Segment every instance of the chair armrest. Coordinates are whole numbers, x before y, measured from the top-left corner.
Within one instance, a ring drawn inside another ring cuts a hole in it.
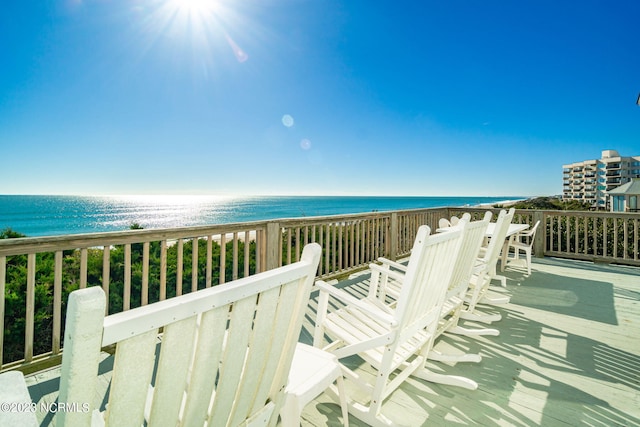
[[[394,279],[401,281],[404,279],[406,273],[393,270],[386,269],[377,264],[370,264],[369,266],[372,271],[374,270],[380,274],[384,274]]]
[[[394,317],[386,313],[380,309],[374,309],[369,305],[340,289],[338,289],[331,285],[323,281],[318,281],[314,284],[321,292],[323,291],[344,303],[350,306],[355,307],[361,311],[364,312],[379,321],[393,327],[397,326],[397,323]]]
[[[406,272],[407,270],[407,266],[380,256],[377,260],[383,264],[387,265],[401,271]]]

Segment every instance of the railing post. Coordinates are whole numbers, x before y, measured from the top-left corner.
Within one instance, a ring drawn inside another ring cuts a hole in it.
[[[534,240],[533,244],[533,248],[534,256],[538,258],[544,257],[545,247],[546,238],[547,238],[546,222],[544,211],[538,210],[533,211],[533,223],[530,225],[532,226],[538,221],[540,221],[540,228],[536,234]]]
[[[389,236],[390,242],[389,251],[388,255],[391,260],[395,261],[397,257],[398,247],[398,237],[399,233],[398,226],[398,217],[397,212],[392,212],[390,219],[390,231]]]
[[[278,222],[268,222],[266,228],[265,251],[266,259],[265,266],[265,270],[271,270],[279,267],[279,257],[282,255],[278,253],[279,249],[279,239],[281,238],[280,234],[281,228]]]

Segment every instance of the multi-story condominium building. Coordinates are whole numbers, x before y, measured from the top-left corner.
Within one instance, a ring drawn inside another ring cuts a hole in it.
[[[623,157],[615,150],[603,150],[601,158],[563,165],[563,200],[578,200],[588,203],[595,209],[607,209],[607,192],[640,176],[640,156]]]

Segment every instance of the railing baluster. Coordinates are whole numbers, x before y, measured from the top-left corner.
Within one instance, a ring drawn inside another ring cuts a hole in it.
[[[166,299],[167,277],[167,241],[162,239],[161,244],[161,254],[160,277],[160,287],[159,298],[161,301]]]
[[[557,222],[559,221],[559,217],[555,214],[551,214],[549,218],[549,232],[548,236],[549,242],[549,246],[552,251],[559,251],[556,245],[557,239],[556,233],[557,229]]]
[[[608,218],[603,218],[603,257],[607,257],[608,251],[608,237],[607,232],[608,222]]]
[[[598,255],[597,234],[598,223],[598,219],[597,217],[593,217],[591,222],[592,222],[593,227],[592,228],[592,240],[593,238],[592,249],[593,255],[596,256]]]
[[[354,267],[357,264],[356,259],[357,259],[356,254],[357,243],[356,236],[356,227],[357,227],[355,222],[351,222],[350,225],[350,267]]]
[[[330,271],[336,271],[337,261],[337,253],[336,249],[337,241],[337,226],[334,222],[330,225],[331,229],[331,266],[332,270]]]
[[[232,273],[232,280],[237,280],[238,278],[238,233],[234,231],[233,236],[233,245],[232,262],[233,266]]]
[[[34,326],[35,304],[35,284],[36,262],[36,254],[33,253],[28,254],[27,276],[26,299],[25,339],[24,358],[27,363],[32,361],[33,355]]]
[[[628,259],[628,222],[627,220],[623,220],[623,257],[624,259]]]
[[[130,309],[131,289],[131,244],[125,244],[124,263],[124,278],[123,301],[123,310],[125,311]]]
[[[198,290],[198,261],[199,239],[195,236],[192,241],[192,276],[191,291],[194,292]]]
[[[110,246],[106,244],[103,248],[103,255],[102,278],[102,287],[105,294],[106,303],[105,310],[105,315],[109,315],[109,299],[110,277]]]
[[[212,286],[212,269],[213,247],[213,235],[209,235],[207,238],[207,244],[206,267],[206,272],[205,287],[208,288]]]
[[[142,283],[141,296],[141,305],[148,305],[149,285],[149,268],[150,246],[150,242],[144,242],[143,245]]]
[[[52,340],[52,352],[55,356],[60,353],[61,343],[61,331],[62,297],[62,278],[63,256],[63,251],[56,251],[54,257],[54,283],[53,306],[53,317]]]
[[[250,233],[249,231],[245,231],[244,236],[244,277],[248,277],[250,274],[250,268],[249,270],[250,262]]]
[[[318,227],[318,241],[317,243],[321,246],[319,247],[324,247],[323,244],[323,231],[324,227],[320,224]],[[321,275],[323,274],[324,263],[323,262],[323,258],[327,258],[325,253],[323,253],[320,260],[318,270],[318,274]]]
[[[587,255],[588,253],[588,217],[584,216],[584,243],[584,254]]]
[[[226,233],[222,233],[220,237],[220,247],[221,245],[220,254],[220,267],[219,280],[219,284],[222,284],[226,282]]]
[[[337,226],[338,228],[338,250],[337,248],[338,254],[338,263],[337,268],[339,270],[343,270],[343,226],[340,222]]]
[[[618,218],[614,217],[613,223],[614,237],[613,257],[617,259],[618,249]]]
[[[0,260],[0,370],[4,363],[4,354],[3,350],[4,346],[4,331],[5,309],[5,298],[6,276],[6,257],[1,255]]]
[[[82,248],[81,250],[80,267],[80,282],[79,287],[82,289],[87,287],[87,277],[88,249],[86,248]]]
[[[557,229],[557,240],[556,245],[557,243],[558,252],[562,252],[562,244],[561,246],[562,239],[562,218],[558,216]]]
[[[360,264],[362,263],[360,255],[361,237],[360,233],[361,225],[361,221],[356,221],[355,226],[355,231],[354,254],[355,264]]]
[[[638,226],[639,228],[639,223],[638,219],[634,219],[634,260],[638,260],[640,256],[640,249],[638,245],[640,244],[639,237],[639,233]]]
[[[264,235],[262,230],[256,230],[255,245],[256,274],[257,273],[265,271],[263,266],[266,264],[266,248],[263,244]]]
[[[291,228],[286,229],[287,237],[287,264],[291,264],[292,262],[292,241],[293,237],[292,236],[292,232]]]
[[[302,245],[300,239],[301,234],[300,233],[300,227],[296,227],[296,239],[295,243],[296,251],[296,262],[299,262],[300,258],[301,251],[301,247]]]
[[[184,239],[178,239],[177,244],[176,279],[176,296],[182,295],[183,291],[183,272],[184,258],[183,260],[184,254]]]
[[[573,231],[573,235],[574,239],[573,243],[575,248],[574,251],[578,251],[578,218],[573,217]],[[571,253],[571,222],[569,217],[567,215],[567,252]]]

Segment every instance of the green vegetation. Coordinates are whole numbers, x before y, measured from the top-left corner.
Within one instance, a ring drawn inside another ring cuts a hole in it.
[[[536,198],[528,199],[509,206],[518,209],[554,210],[579,210],[586,211],[590,210],[590,204],[575,200],[565,201],[556,197],[538,197]],[[495,208],[502,208],[502,205],[496,205]]]
[[[24,355],[24,347],[28,264],[27,255],[7,256],[6,267],[5,305],[4,363],[22,359]],[[51,351],[53,327],[53,309],[55,254],[50,252],[36,254],[35,288],[34,344],[33,355]],[[109,313],[122,312],[124,304],[125,246],[119,245],[110,248],[109,278]],[[63,252],[62,267],[62,326],[66,312],[66,304],[69,293],[80,287],[81,250]],[[131,281],[130,308],[142,305],[143,250],[143,244],[131,244]],[[151,242],[149,246],[148,303],[160,300],[161,242]],[[103,285],[103,248],[88,248],[87,253],[87,286]],[[166,298],[175,297],[178,289],[178,243],[167,246]],[[183,246],[183,265],[180,274],[182,278],[182,295],[192,291],[192,268],[193,240],[185,240]],[[198,239],[197,289],[206,288],[207,239]],[[220,262],[221,246],[213,240],[212,245],[212,286],[220,283]],[[231,281],[234,277],[233,252],[233,240],[225,244],[225,281]],[[237,255],[236,278],[244,277],[245,242],[238,240],[237,245]],[[255,241],[250,241],[249,275],[256,272],[255,251]],[[1,239],[27,237],[10,229],[5,229],[0,234]]]

